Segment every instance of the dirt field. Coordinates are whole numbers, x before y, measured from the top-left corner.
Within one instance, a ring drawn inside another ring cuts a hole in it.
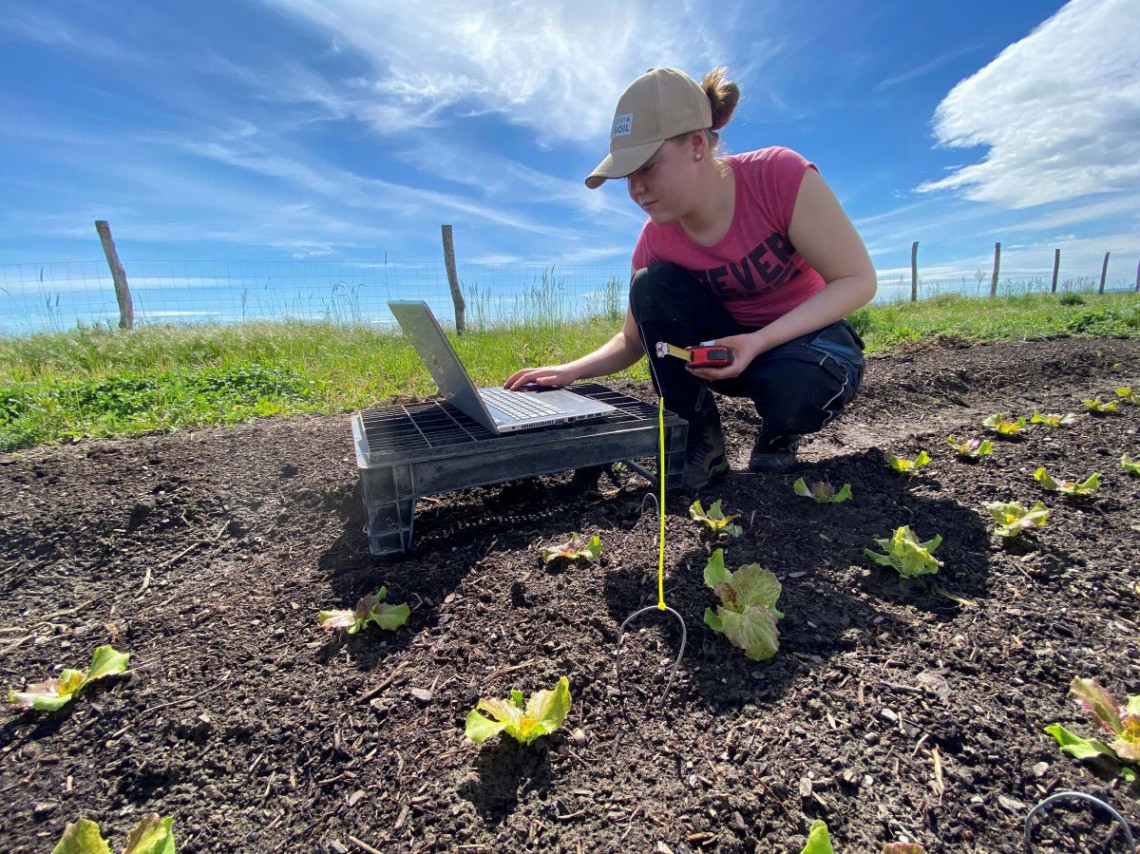
[[[640,509],[650,486],[626,470],[558,477],[426,498],[418,502],[415,553],[393,560],[368,555],[348,417],[273,419],[243,426],[41,448],[0,457],[0,675],[5,691],[88,662],[96,645],[131,652],[131,675],[110,678],[55,715],[9,712],[0,725],[0,849],[46,853],[79,815],[96,820],[116,851],[143,812],[172,816],[180,851],[799,852],[812,818],[827,820],[838,852],[878,852],[885,841],[918,840],[930,851],[1016,852],[1028,810],[1050,794],[1072,789],[1100,797],[1140,828],[1139,793],[1062,754],[1043,727],[1056,721],[1087,737],[1099,733],[1066,693],[1073,676],[1095,677],[1119,696],[1140,692],[1140,478],[1121,471],[1121,455],[1140,457],[1140,407],[1100,417],[1082,414],[1071,428],[1034,427],[1023,441],[996,441],[993,456],[973,465],[954,458],[945,436],[980,437],[985,415],[1084,412],[1081,400],[1140,385],[1140,348],[1136,341],[1062,339],[969,346],[929,345],[871,360],[861,395],[844,418],[807,442],[793,473],[761,476],[743,471],[754,430],[748,405],[725,400],[733,472],[698,495],[742,516],[743,536],[723,542],[729,569],[757,561],[782,580],[780,650],[769,662],[752,663],[701,622],[714,597],[701,578],[710,547],[686,512],[694,494],[669,495],[665,598],[687,621],[688,643],[668,702],[658,702],[680,642],[679,624],[653,613],[622,639],[624,705],[613,672],[618,626],[635,609],[656,602],[657,517]],[[463,739],[463,720],[479,698],[550,687],[568,675],[574,702],[564,730],[525,749],[503,737],[478,748]],[[318,610],[346,606],[383,584],[413,611],[405,628],[339,641],[318,629]],[[1126,851],[1110,821],[1078,804],[1049,810],[1034,836],[1037,851]],[[906,582],[862,553],[906,523],[924,540],[940,533],[942,572]],[[1052,510],[1048,525],[1022,545],[1006,546],[993,533],[985,501],[1042,499]],[[605,553],[595,565],[547,570],[538,551],[575,531],[601,535]],[[1067,480],[1104,473],[1096,499],[1078,504],[1043,492],[1032,476],[1038,465]],[[818,506],[791,491],[797,476],[853,486],[852,502]],[[923,448],[934,462],[909,481],[886,468],[883,452],[911,458]],[[648,385],[619,388],[650,400]]]

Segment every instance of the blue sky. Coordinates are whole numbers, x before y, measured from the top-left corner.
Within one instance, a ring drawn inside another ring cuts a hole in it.
[[[110,220],[123,259],[291,259],[430,261],[440,258],[440,223],[453,224],[457,253],[467,262],[625,265],[643,217],[617,181],[591,192],[582,181],[606,151],[613,106],[627,83],[649,66],[674,65],[696,76],[725,64],[744,97],[722,140],[730,152],[777,144],[794,147],[819,165],[866,241],[883,278],[909,271],[911,241],[919,240],[924,275],[970,275],[991,268],[994,242],[1002,240],[1004,272],[1048,275],[1058,246],[1065,275],[1098,276],[1105,251],[1112,251],[1109,280],[1132,283],[1140,256],[1140,9],[1138,0],[904,2],[900,0],[733,0],[718,3],[573,0],[393,3],[386,0],[146,0],[7,0],[0,28],[0,265],[101,258],[93,220]]]

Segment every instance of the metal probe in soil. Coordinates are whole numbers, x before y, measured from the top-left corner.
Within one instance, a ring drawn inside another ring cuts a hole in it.
[[[1137,854],[1137,848],[1130,828],[1126,820],[1113,807],[1096,797],[1086,793],[1075,791],[1064,791],[1053,794],[1036,804],[1028,814],[1025,821],[1023,839],[1024,847],[1027,852],[1033,852],[1033,846],[1031,840],[1032,820],[1037,813],[1055,801],[1062,799],[1072,799],[1085,800],[1106,811],[1116,823],[1120,824],[1124,831],[1125,838],[1130,854]]]

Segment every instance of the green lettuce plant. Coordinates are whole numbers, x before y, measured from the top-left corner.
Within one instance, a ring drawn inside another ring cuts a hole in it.
[[[1131,387],[1117,387],[1115,391],[1119,400],[1134,405],[1140,405],[1140,398]]]
[[[984,456],[991,455],[993,451],[992,443],[987,439],[968,439],[960,440],[953,435],[949,435],[946,440],[957,456],[966,459],[978,459]]]
[[[511,690],[509,699],[480,699],[475,709],[466,716],[465,736],[476,744],[482,744],[488,739],[504,731],[522,744],[526,745],[557,730],[566,718],[571,706],[568,678],[562,675],[553,690],[541,690],[534,692],[525,704],[521,691]],[[480,711],[489,713],[495,720],[485,717]]]
[[[754,563],[743,566],[733,573],[726,569],[722,549],[716,549],[709,558],[704,571],[704,583],[715,591],[721,602],[715,613],[711,608],[705,608],[704,623],[715,632],[723,634],[733,645],[743,650],[748,659],[758,661],[771,658],[779,649],[777,621],[785,617],[775,606],[781,591],[781,585],[774,574]]]
[[[175,854],[176,849],[172,828],[172,818],[162,818],[153,812],[144,816],[130,833],[123,854]],[[50,854],[110,854],[110,847],[100,834],[98,824],[82,817],[78,822],[68,824],[61,838]]]
[[[931,462],[931,458],[925,450],[921,450],[918,454],[915,459],[911,460],[896,457],[888,452],[885,454],[887,462],[890,468],[898,473],[912,475]]]
[[[1140,460],[1133,460],[1128,454],[1124,454],[1120,461],[1122,470],[1128,473],[1136,475],[1140,475]]]
[[[408,604],[393,605],[384,603],[388,593],[387,588],[383,585],[376,594],[369,594],[360,598],[355,608],[319,612],[318,619],[321,627],[327,630],[343,629],[349,635],[354,635],[372,623],[385,630],[394,630],[404,625],[411,613]]]
[[[1102,414],[1117,413],[1119,409],[1119,400],[1114,400],[1103,402],[1098,398],[1084,399],[1082,402],[1088,412],[1095,414]]]
[[[694,520],[704,523],[711,537],[715,539],[723,533],[733,537],[740,537],[743,532],[741,526],[731,524],[734,519],[739,518],[740,514],[725,515],[722,509],[722,500],[718,499],[710,507],[707,514],[699,500],[694,501],[689,510],[690,517]]]
[[[807,843],[799,854],[834,854],[827,825],[823,820],[815,819],[810,828]]]
[[[1017,502],[990,502],[984,506],[999,523],[994,532],[999,536],[1005,538],[1017,538],[1025,531],[1035,527],[1044,527],[1048,519],[1049,511],[1043,502],[1038,501],[1032,508],[1027,510],[1023,505]]]
[[[23,708],[39,711],[56,711],[66,705],[86,686],[109,675],[126,672],[130,654],[117,652],[109,644],[95,648],[90,669],[62,669],[59,678],[29,685],[22,691],[9,690],[7,701]]]
[[[1075,481],[1057,480],[1050,476],[1045,467],[1039,467],[1034,474],[1034,479],[1038,481],[1045,490],[1055,492],[1075,498],[1091,497],[1099,490],[1100,472],[1095,472],[1083,481]]]
[[[939,534],[927,542],[919,542],[908,526],[902,526],[889,538],[878,539],[874,540],[886,553],[880,554],[868,549],[864,549],[865,556],[880,565],[893,567],[902,577],[909,578],[927,574],[936,574],[943,563],[931,555],[943,541]]]
[[[823,820],[815,819],[810,828],[807,843],[799,854],[835,854],[830,838],[828,827]],[[921,843],[909,842],[884,842],[881,849],[881,854],[925,854],[925,848]]]
[[[577,533],[573,533],[568,541],[541,549],[544,563],[551,563],[560,559],[568,561],[582,560],[588,562],[596,559],[602,554],[602,543],[599,535],[594,535],[587,540]]]
[[[1031,424],[1041,424],[1050,427],[1067,427],[1071,426],[1076,422],[1077,416],[1072,413],[1059,414],[1055,413],[1044,413],[1034,412],[1030,420]]]
[[[837,492],[833,484],[824,481],[814,482],[809,488],[803,477],[799,477],[792,486],[796,495],[813,499],[817,503],[840,503],[848,500],[852,497],[851,484],[846,482]]]
[[[1070,693],[1076,697],[1078,702],[1113,739],[1110,743],[1079,737],[1058,723],[1045,727],[1045,731],[1056,739],[1061,750],[1079,760],[1086,760],[1102,758],[1117,768],[1119,774],[1130,782],[1135,782],[1140,768],[1140,695],[1128,695],[1124,704],[1118,703],[1114,696],[1094,680],[1075,676],[1070,685]]]
[[[990,414],[982,421],[982,425],[996,433],[1000,437],[1007,438],[1019,436],[1026,429],[1026,418],[1022,416],[1012,420],[1006,419],[1003,413]]]

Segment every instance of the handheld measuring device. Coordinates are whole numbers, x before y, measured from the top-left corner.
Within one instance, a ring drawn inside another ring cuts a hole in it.
[[[661,357],[669,355],[679,358],[695,367],[718,367],[732,364],[732,351],[727,347],[715,345],[711,342],[687,348],[683,348],[664,342],[656,342],[656,356]]]

